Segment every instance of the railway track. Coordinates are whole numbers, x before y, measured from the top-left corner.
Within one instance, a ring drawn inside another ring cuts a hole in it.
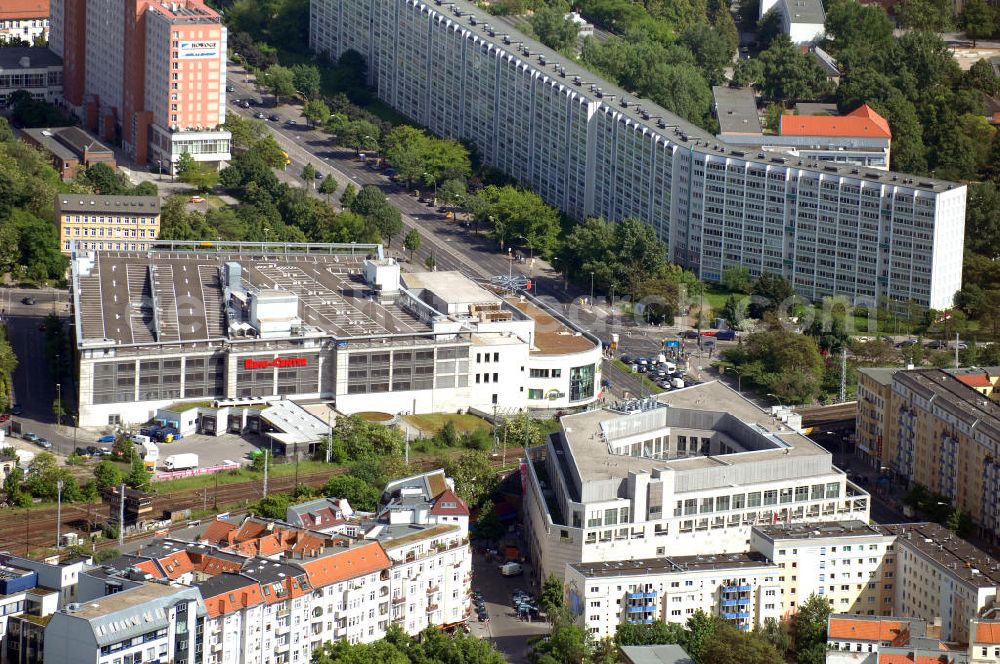
[[[173,511],[188,509],[243,509],[263,497],[263,479],[254,479],[242,482],[175,491],[154,496],[152,513],[158,517],[164,510]],[[31,510],[19,509],[0,509],[0,550],[26,556],[29,552],[54,547],[57,537],[57,507],[48,507]],[[60,533],[87,532],[86,523],[104,522],[109,516],[107,503],[63,503]],[[332,477],[347,472],[347,468],[333,468],[328,471],[301,473],[297,483],[312,487],[319,487]],[[268,478],[268,494],[291,491],[296,485],[296,475]],[[505,453],[508,463],[515,461],[524,451],[520,448],[508,448]],[[435,466],[431,461],[416,462],[415,472],[423,472]],[[499,456],[492,460],[497,467],[502,463]]]

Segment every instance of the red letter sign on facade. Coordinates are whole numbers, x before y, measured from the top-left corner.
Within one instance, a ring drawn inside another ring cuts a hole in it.
[[[274,368],[303,367],[308,365],[308,359],[303,357],[297,357],[287,358],[277,357],[272,359],[258,359],[246,358],[244,361],[244,370],[252,370]]]

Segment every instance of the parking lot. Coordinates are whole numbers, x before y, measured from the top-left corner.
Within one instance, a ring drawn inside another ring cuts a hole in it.
[[[207,467],[220,464],[227,460],[242,464],[249,464],[248,454],[257,448],[254,444],[235,434],[224,434],[218,437],[199,434],[193,434],[169,443],[158,443],[161,467],[164,459],[170,455],[186,453],[194,453],[199,455],[199,467]]]

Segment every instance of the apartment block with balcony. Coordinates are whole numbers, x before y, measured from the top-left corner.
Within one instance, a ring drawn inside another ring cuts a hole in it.
[[[833,295],[874,306],[887,300],[946,308],[960,287],[966,191],[964,185],[729,145],[655,104],[633,96],[520,32],[516,27],[464,0],[311,0],[310,41],[313,49],[335,58],[352,48],[367,58],[370,82],[381,98],[408,117],[442,135],[472,143],[486,162],[525,183],[576,219],[599,215],[614,221],[633,215],[651,225],[668,247],[669,257],[707,280],[720,280],[724,268],[743,265],[755,275],[767,270],[787,276],[799,294],[811,300]]]
[[[545,445],[527,450],[525,511],[528,545],[541,577],[564,573],[568,564],[749,551],[753,525],[868,519],[870,497],[833,466],[830,453],[786,426],[721,383],[711,382],[645,400],[612,404],[607,408],[561,417],[561,427]],[[727,413],[715,410],[724,402]]]
[[[759,554],[735,554],[691,556],[675,556],[612,562],[571,564],[567,566],[566,579],[569,606],[578,623],[596,639],[614,636],[619,625],[664,622],[682,624],[698,611],[721,617],[745,632],[771,618],[780,618],[781,606],[777,566]]]
[[[766,525],[754,527],[751,537],[751,548],[774,562],[780,569],[778,574],[783,615],[790,616],[814,593],[828,600],[833,612],[874,616],[892,615],[897,584],[894,545],[896,536],[859,521],[816,523],[801,523]]]
[[[900,371],[888,374],[883,370],[861,370],[859,382],[859,444],[875,452],[870,462],[888,470],[898,482],[909,484],[917,483],[944,497],[954,506],[971,515],[981,536],[993,542],[1000,540],[1000,407],[992,397],[994,382],[1000,368],[945,370],[932,369]]]

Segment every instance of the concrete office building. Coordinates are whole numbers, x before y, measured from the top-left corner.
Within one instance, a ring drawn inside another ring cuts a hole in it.
[[[781,610],[777,566],[758,554],[735,554],[669,557],[612,562],[570,564],[565,572],[569,607],[579,624],[597,639],[614,636],[618,625],[663,622],[683,624],[697,611],[721,617],[742,631],[748,631],[768,618],[779,619]]]
[[[58,231],[63,253],[69,255],[74,250],[103,250],[144,251],[148,249],[159,234],[160,218],[160,200],[157,196],[102,195],[81,194],[57,194],[55,205]]]
[[[72,604],[53,614],[45,628],[43,664],[112,664],[119,662],[171,661],[180,664],[193,664],[200,662],[205,608],[201,595],[193,588],[148,583],[83,604]]]
[[[650,224],[668,247],[670,259],[694,271],[701,278],[717,282],[727,266],[742,265],[755,275],[767,270],[788,277],[798,293],[810,300],[838,294],[858,302],[911,301],[926,307],[948,307],[961,284],[966,187],[955,183],[735,148],[650,102],[634,97],[464,0],[311,0],[311,47],[334,58],[353,48],[366,57],[370,82],[383,100],[436,134],[471,142],[485,161],[529,186],[575,219],[599,216],[615,221],[634,216]]]
[[[869,519],[869,496],[832,465],[832,455],[801,434],[791,430],[724,385],[715,381],[667,393],[646,401],[624,403],[561,418],[561,429],[543,446],[529,449],[523,471],[526,486],[524,507],[529,549],[542,579],[552,573],[562,576],[568,564],[744,552],[750,549],[752,527],[759,524],[817,522],[838,519]],[[724,403],[727,413],[717,410]]]
[[[45,48],[2,47],[0,51],[0,106],[6,106],[15,92],[23,90],[29,92],[34,99],[54,103],[62,100],[63,86],[63,63],[61,58]]]
[[[5,0],[0,6],[0,42],[19,40],[33,44],[38,40],[47,40],[49,36],[49,2],[45,0]]]
[[[219,15],[200,0],[179,0],[171,3],[152,0],[52,0],[52,50],[64,58],[66,75],[74,80],[65,89],[65,102],[80,115],[88,129],[98,132],[105,140],[120,138],[128,155],[140,164],[153,163],[169,173],[183,153],[191,154],[195,160],[216,164],[230,159],[230,134],[220,128],[225,121],[226,51],[227,33]]]
[[[1000,535],[1000,405],[991,399],[1000,368],[972,368],[956,370],[912,370],[860,369],[858,426],[859,448],[872,465],[886,468],[899,482],[918,483],[940,495],[971,516],[983,537],[997,542]]]
[[[80,426],[145,422],[169,404],[210,400],[225,401],[227,406],[281,398],[333,400],[339,412],[451,412],[473,408],[558,408],[587,405],[600,398],[601,341],[575,328],[529,296],[508,296],[489,291],[455,272],[401,274],[397,262],[383,258],[381,245],[251,245],[215,243],[205,249],[179,243],[161,243],[144,252],[113,248],[109,251],[76,250],[72,262],[73,304],[80,361]]]

